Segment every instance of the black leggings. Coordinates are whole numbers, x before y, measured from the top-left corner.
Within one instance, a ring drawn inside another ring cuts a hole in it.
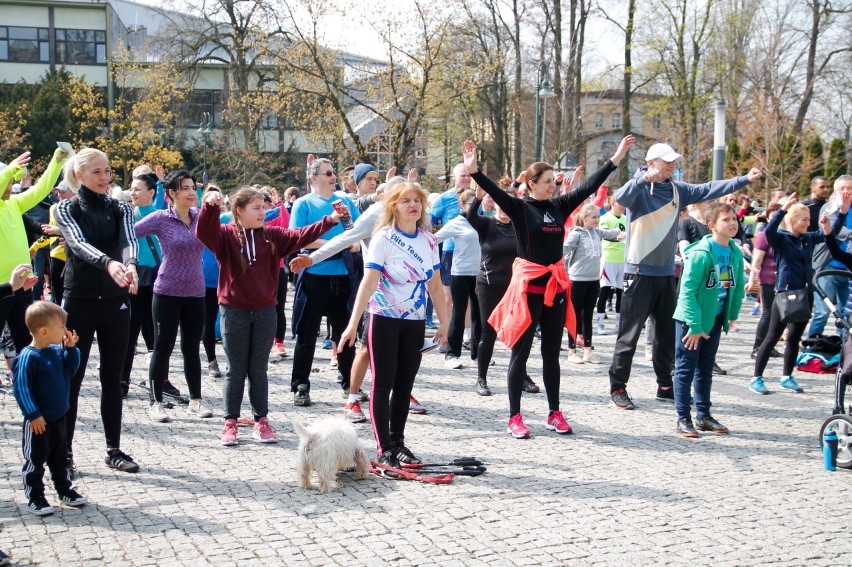
[[[477,356],[479,338],[482,333],[479,304],[476,293],[476,276],[451,276],[452,313],[448,331],[448,355],[461,357],[465,318],[468,304],[471,308],[471,323],[472,327],[471,346],[471,358],[475,360]]]
[[[597,313],[604,313],[607,303],[613,294],[614,292],[616,297],[615,310],[616,313],[620,314],[621,310],[621,301],[623,290],[620,288],[605,286],[600,288],[597,304]]]
[[[370,400],[370,412],[379,455],[404,443],[404,431],[409,411],[409,399],[422,357],[420,352],[425,336],[425,321],[397,319],[370,314],[368,338],[372,376]]]
[[[80,351],[81,358],[79,368],[72,378],[70,388],[70,407],[65,417],[66,423],[68,452],[71,453],[78,410],[78,400],[86,370],[92,344],[97,334],[100,362],[101,399],[100,410],[108,450],[120,448],[122,413],[122,400],[121,379],[128,339],[130,316],[130,305],[127,296],[117,298],[95,299],[65,298],[63,306],[68,314],[66,328],[76,331],[79,337],[77,347]]]
[[[63,273],[66,262],[52,257],[50,259],[50,272],[51,294],[52,302],[60,306],[64,295],[64,277]]]
[[[163,386],[168,377],[169,361],[175,345],[180,327],[181,347],[185,375],[191,399],[201,399],[201,382],[200,345],[203,330],[204,314],[204,297],[180,297],[155,294],[153,300],[153,311],[155,331],[154,349],[149,369],[149,382],[152,400],[163,402]]]
[[[600,289],[600,285],[598,280],[592,281],[571,281],[571,299],[577,323],[576,334],[583,336],[584,342],[583,347],[592,347],[593,316]],[[575,337],[572,337],[569,332],[569,348],[576,349]]]
[[[11,337],[17,353],[20,353],[23,348],[30,344],[32,337],[30,334],[25,322],[25,311],[33,302],[33,295],[29,292],[25,292],[19,291],[0,300],[0,332],[1,334],[4,326],[8,325]]]
[[[752,350],[757,351],[766,337],[771,317],[771,313],[776,293],[774,284],[760,284],[761,313],[755,334],[755,339]]]
[[[496,331],[487,321],[497,305],[505,294],[509,284],[501,285],[491,285],[480,282],[476,283],[476,294],[478,301],[481,320],[481,340],[479,344],[477,356],[478,378],[485,379],[490,365],[497,336]]]
[[[280,268],[277,293],[276,318],[276,323],[275,342],[283,342],[286,332],[286,320],[285,309],[288,289],[287,270],[284,268]]]
[[[560,369],[559,356],[565,319],[566,302],[566,293],[556,293],[552,307],[544,306],[544,294],[528,293],[527,298],[531,319],[529,328],[512,348],[508,372],[508,385],[510,417],[520,412],[520,405],[524,380],[527,376],[527,363],[533,342],[536,326],[540,326],[541,336],[541,350],[543,369],[542,377],[545,388],[550,411],[559,410]]]
[[[809,321],[786,324],[782,323],[777,305],[774,301],[771,308],[770,320],[765,338],[758,349],[755,359],[754,376],[762,376],[767,364],[771,352],[787,327],[788,331],[783,358],[783,376],[789,376],[793,372],[798,355],[800,342]],[[812,299],[812,294],[808,295]],[[811,308],[813,307],[811,299]]]
[[[154,331],[152,307],[153,295],[153,286],[146,286],[138,288],[137,294],[129,296],[131,308],[128,343],[122,375],[123,382],[129,382],[135,355],[140,330],[148,353],[154,349]]]
[[[213,287],[209,287],[205,289],[204,308],[204,324],[202,338],[206,356],[208,363],[216,360],[215,346],[216,346],[215,326],[219,310],[217,288]]]

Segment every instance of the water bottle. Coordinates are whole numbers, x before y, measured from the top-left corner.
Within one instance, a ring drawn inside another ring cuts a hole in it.
[[[836,471],[836,466],[838,447],[838,438],[836,432],[830,427],[825,430],[823,438],[823,446],[824,466],[827,471]]]

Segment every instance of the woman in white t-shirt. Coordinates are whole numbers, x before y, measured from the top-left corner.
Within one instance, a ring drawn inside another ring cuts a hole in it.
[[[409,409],[409,398],[421,360],[421,350],[424,344],[427,291],[432,298],[441,323],[433,341],[446,343],[448,315],[440,277],[440,262],[436,237],[429,232],[426,209],[427,194],[418,183],[406,182],[395,185],[384,197],[385,207],[364,260],[365,274],[359,287],[349,324],[342,335],[339,348],[355,342],[358,323],[365,308],[370,313],[367,335],[371,360],[372,380],[370,399],[370,411],[376,440],[379,463],[397,468],[401,463],[421,463],[404,444],[404,431]]]

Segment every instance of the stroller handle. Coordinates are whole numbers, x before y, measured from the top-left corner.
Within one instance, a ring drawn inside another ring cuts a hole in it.
[[[852,279],[852,272],[846,270],[834,269],[825,269],[817,272],[814,276],[812,282],[815,290],[825,304],[828,308],[830,312],[835,318],[837,326],[847,330],[852,330],[849,323],[845,320],[838,308],[839,306],[835,306],[827,296],[826,292],[822,288],[819,283],[819,278],[830,276],[840,276],[848,279]]]

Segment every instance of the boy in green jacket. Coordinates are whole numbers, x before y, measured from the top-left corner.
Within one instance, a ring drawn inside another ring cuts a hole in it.
[[[674,384],[675,407],[677,414],[677,432],[684,437],[697,438],[699,429],[723,435],[730,431],[710,415],[710,395],[713,368],[722,330],[728,333],[729,323],[737,319],[744,296],[742,251],[730,240],[736,235],[738,228],[736,212],[731,205],[715,202],[705,206],[704,217],[712,233],[685,248],[684,272],[677,307],[674,314],[676,325],[676,342]],[[696,410],[696,421],[694,425],[691,417],[692,387],[694,391]]]

